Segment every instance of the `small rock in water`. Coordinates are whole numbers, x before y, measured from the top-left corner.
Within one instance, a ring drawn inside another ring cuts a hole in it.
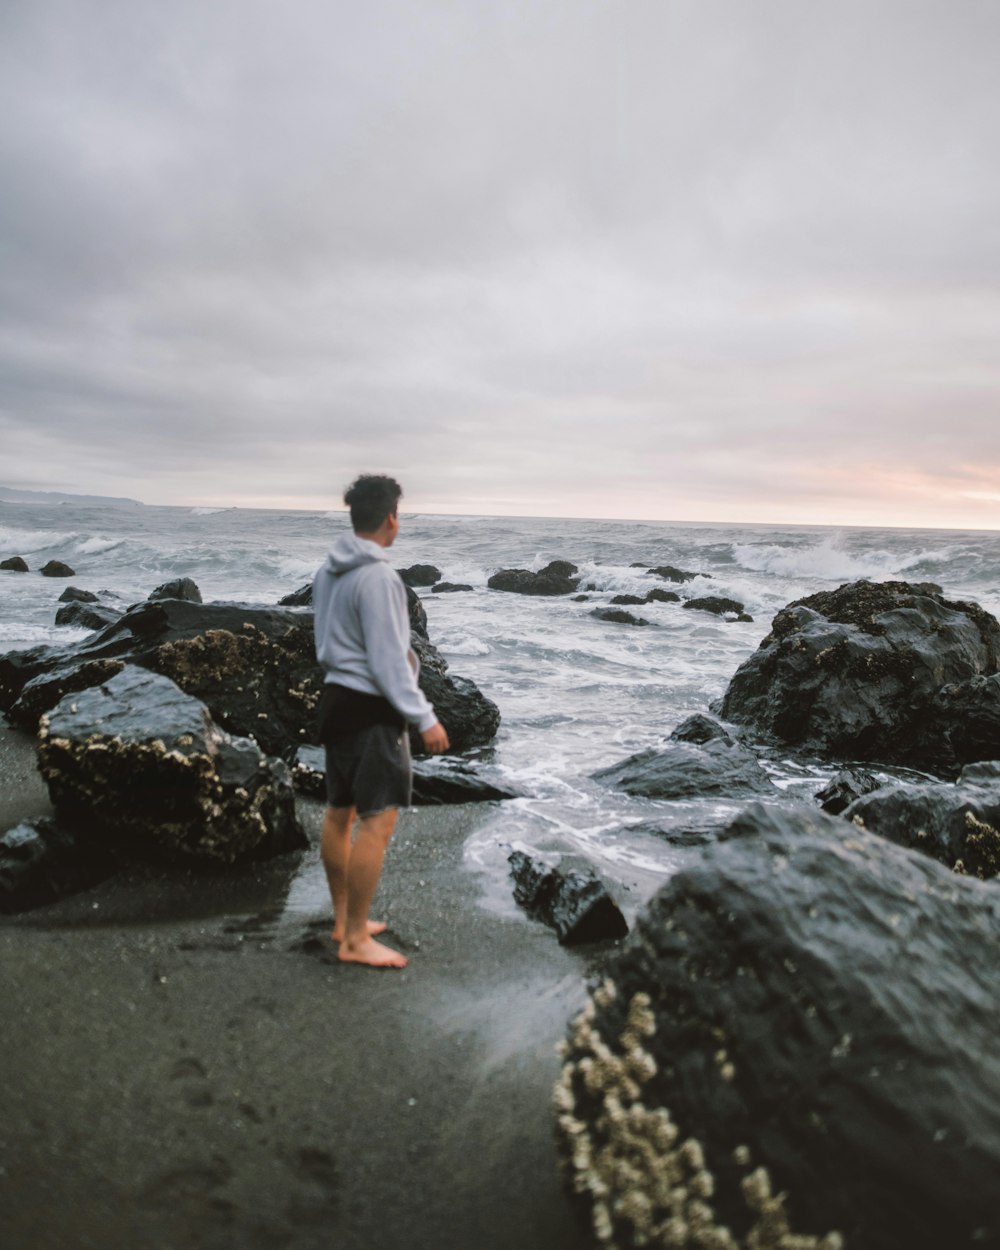
[[[415,564],[406,568],[398,570],[399,574],[405,585],[412,587],[431,587],[442,578],[441,570],[430,564]]]
[[[628,926],[617,905],[591,867],[570,857],[563,857],[556,863],[515,850],[508,858],[514,882],[514,897],[525,910],[556,930],[560,944],[571,945],[620,938],[628,932]]]
[[[58,560],[50,560],[39,570],[42,576],[57,578],[70,577],[75,575],[75,571],[68,565]]]
[[[165,582],[152,591],[148,597],[149,601],[156,601],[174,599],[194,603],[202,603],[202,597],[199,587],[191,578],[182,577]]]
[[[18,572],[28,572],[29,568],[27,564],[21,556],[13,556],[0,561],[0,570]]]

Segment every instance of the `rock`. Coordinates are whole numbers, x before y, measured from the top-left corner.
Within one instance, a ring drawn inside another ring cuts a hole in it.
[[[23,572],[29,572],[29,567],[22,557],[18,556],[13,556],[0,561],[0,570],[6,571]]]
[[[101,684],[129,662],[166,675],[187,693],[206,703],[216,723],[232,734],[253,737],[267,754],[290,759],[303,741],[312,740],[314,712],[322,686],[322,674],[315,658],[312,613],[287,608],[226,604],[196,604],[176,598],[138,604],[95,636],[64,646],[39,647],[0,656],[0,706],[16,725],[33,731],[41,714],[56,704],[65,694]],[[500,724],[499,710],[470,681],[449,675],[445,662],[426,636],[426,615],[411,590],[412,643],[422,662],[421,685],[445,722],[454,751],[490,742]]]
[[[468,591],[472,591],[474,587],[468,584],[460,584],[445,582],[440,582],[432,587],[432,593],[450,593]]]
[[[106,849],[47,818],[23,822],[0,837],[0,913],[10,914],[45,905],[65,896],[91,887],[113,874],[116,865]]]
[[[654,587],[647,593],[645,602],[668,602],[675,603],[681,601],[681,596],[675,592],[671,591],[667,591],[658,587]]]
[[[822,757],[900,764],[944,776],[956,776],[963,764],[995,756],[1000,728],[1000,622],[976,604],[949,601],[920,584],[858,582],[794,602],[776,614],[769,635],[734,675],[719,709],[723,717]]]
[[[600,607],[592,610],[590,615],[602,621],[637,626],[647,626],[651,624],[648,620],[634,615],[622,609],[606,607]]]
[[[431,587],[442,578],[441,570],[430,564],[415,564],[407,568],[398,570],[399,574],[405,585],[412,587]]]
[[[719,741],[731,746],[736,744],[734,738],[722,724],[713,718],[701,713],[696,713],[689,716],[674,729],[670,735],[672,741],[692,743],[698,745],[704,745],[713,741]]]
[[[573,596],[573,602],[585,602],[590,600],[590,595],[585,593]]]
[[[592,777],[632,795],[658,799],[677,799],[708,795],[736,798],[769,794],[777,796],[777,790],[752,752],[727,737],[711,739],[701,744],[694,741],[674,740],[659,750],[651,748],[633,755],[625,760],[593,773]]]
[[[753,618],[745,613],[743,604],[733,599],[717,596],[707,596],[688,600],[683,603],[683,608],[704,611],[719,615],[735,614],[740,621],[752,622]]]
[[[415,806],[459,804],[512,799],[520,796],[503,783],[493,771],[463,760],[435,757],[415,760],[413,764],[413,784],[412,801]],[[302,746],[296,754],[292,768],[293,780],[299,790],[314,797],[325,797],[325,763],[323,747]]]
[[[682,570],[673,566],[665,565],[648,569],[648,575],[654,575],[675,583],[683,583],[693,580],[699,573]],[[644,567],[640,565],[632,567]]]
[[[88,602],[72,601],[57,610],[54,624],[72,626],[94,630],[101,630],[119,619],[123,613],[110,607]]]
[[[313,601],[313,586],[311,582],[304,585],[297,590],[285,596],[278,601],[280,606],[311,606]]]
[[[822,809],[832,815],[838,815],[857,799],[882,787],[884,783],[870,772],[858,769],[848,769],[840,772],[821,790],[815,796]]]
[[[489,578],[487,584],[489,588],[499,590],[529,595],[550,596],[569,594],[577,588],[580,578],[572,576],[578,572],[577,566],[566,561],[555,560],[537,573],[522,569],[509,569],[499,571]]]
[[[98,596],[92,592],[80,589],[76,587],[71,586],[65,588],[59,597],[59,602],[68,603],[74,602],[87,603],[94,603],[98,602]]]
[[[957,783],[938,783],[896,784],[878,789],[855,800],[844,811],[845,818],[899,845],[926,853],[954,871],[988,879],[1000,874],[1000,777],[964,769]]]
[[[57,578],[74,576],[75,572],[71,567],[64,563],[57,560],[50,560],[39,570],[42,576]]]
[[[556,930],[559,942],[565,946],[619,938],[628,933],[628,926],[619,909],[592,868],[577,857],[563,856],[555,863],[515,850],[508,858],[513,879],[515,900],[530,914]]]
[[[827,1235],[825,1240],[793,1242],[821,1250],[931,1250],[960,1245],[1000,1246],[1000,1050],[995,1043],[1000,1030],[1000,892],[813,809],[755,805],[734,822],[729,840],[704,849],[693,866],[673,876],[641,914],[628,941],[607,960],[607,979],[572,1028],[557,1094],[561,1143],[574,1188],[591,1210],[595,1233],[623,1248],[645,1244],[650,1227],[671,1217],[704,1230],[697,1245],[779,1247],[790,1222],[800,1234]],[[740,1240],[706,1239],[721,1224]]]
[[[197,584],[190,578],[182,577],[165,582],[152,591],[148,597],[149,601],[157,601],[171,599],[175,599],[193,603],[203,603],[202,596]]]
[[[618,594],[611,599],[611,605],[630,606],[638,606],[646,603],[649,599],[629,594]]]
[[[309,844],[296,819],[290,772],[282,761],[265,756],[252,739],[231,737],[212,723],[205,705],[183,692],[166,677],[130,665],[101,686],[65,698],[43,718],[39,728],[39,766],[59,818],[71,824],[86,822],[128,853],[218,866],[302,848]]]

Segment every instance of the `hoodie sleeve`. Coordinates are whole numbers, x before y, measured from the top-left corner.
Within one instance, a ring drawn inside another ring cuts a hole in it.
[[[364,579],[358,595],[358,612],[364,637],[367,661],[373,680],[385,698],[422,733],[438,720],[432,706],[420,689],[417,682],[418,664],[410,649],[410,632],[405,591],[396,573],[386,565],[376,564]]]

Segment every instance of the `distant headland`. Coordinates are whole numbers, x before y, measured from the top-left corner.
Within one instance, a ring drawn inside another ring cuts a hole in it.
[[[145,506],[142,502],[131,498],[84,494],[76,494],[61,492],[25,490],[0,486],[0,502],[48,503],[52,504],[67,503],[105,505],[109,504],[135,506]]]

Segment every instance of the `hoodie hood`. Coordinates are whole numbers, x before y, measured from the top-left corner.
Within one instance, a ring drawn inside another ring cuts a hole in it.
[[[380,561],[387,562],[389,558],[387,550],[371,540],[361,538],[352,531],[337,538],[330,549],[323,567],[325,571],[338,576],[365,564]]]

